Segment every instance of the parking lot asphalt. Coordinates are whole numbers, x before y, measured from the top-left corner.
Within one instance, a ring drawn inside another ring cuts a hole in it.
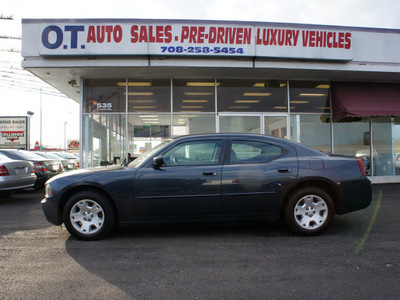
[[[43,197],[43,191],[23,191],[0,201],[0,299],[305,299],[400,299],[400,184],[388,184],[373,186],[373,201],[368,209],[336,217],[334,222],[324,235],[313,237],[300,237],[292,235],[282,221],[257,224],[245,224],[241,223],[203,226],[195,225],[154,226],[142,228],[125,227],[104,240],[92,242],[83,242],[70,237],[64,227],[54,226],[47,222],[41,210],[40,201]]]

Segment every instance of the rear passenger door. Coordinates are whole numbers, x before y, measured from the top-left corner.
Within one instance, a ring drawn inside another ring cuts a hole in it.
[[[286,186],[296,178],[298,169],[297,157],[295,149],[288,145],[271,141],[240,138],[229,138],[225,155],[225,161],[222,172],[222,201],[224,213],[231,214],[247,214],[252,215],[257,214],[274,216],[279,212],[281,195]]]

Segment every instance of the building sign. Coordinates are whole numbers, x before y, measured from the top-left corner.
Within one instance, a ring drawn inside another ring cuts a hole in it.
[[[0,117],[0,148],[22,148],[26,149],[27,145],[27,117]]]
[[[329,30],[324,27],[317,29],[316,25],[310,29],[268,25],[241,23],[234,24],[221,22],[214,24],[205,22],[189,24],[177,21],[149,22],[134,20],[72,20],[66,23],[60,22],[49,23],[46,19],[38,24],[24,23],[23,32],[24,36],[36,36],[39,47],[39,54],[43,56],[63,56],[78,55],[82,56],[111,55],[140,55],[197,56],[268,57],[279,57],[301,59],[353,60],[353,45],[352,32],[344,30]]]
[[[68,149],[66,150],[71,151],[78,150],[79,152],[79,141],[75,140],[68,140]]]

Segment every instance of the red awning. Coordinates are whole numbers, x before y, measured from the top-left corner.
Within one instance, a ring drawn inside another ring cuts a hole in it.
[[[400,116],[400,84],[386,83],[367,83],[345,82],[332,82],[331,94],[332,104],[332,110],[333,120],[338,120],[347,117],[378,116]]]

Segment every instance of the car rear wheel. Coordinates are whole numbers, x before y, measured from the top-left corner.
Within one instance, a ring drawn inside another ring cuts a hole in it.
[[[309,187],[300,190],[291,195],[287,203],[285,211],[286,222],[291,230],[295,233],[301,235],[316,235],[322,233],[329,225],[332,221],[335,213],[335,206],[329,194],[318,188]]]
[[[94,240],[103,238],[113,229],[115,217],[114,209],[107,198],[97,192],[91,191],[82,191],[72,196],[67,202],[65,207],[63,216],[64,223],[69,233],[79,239],[86,240]]]

